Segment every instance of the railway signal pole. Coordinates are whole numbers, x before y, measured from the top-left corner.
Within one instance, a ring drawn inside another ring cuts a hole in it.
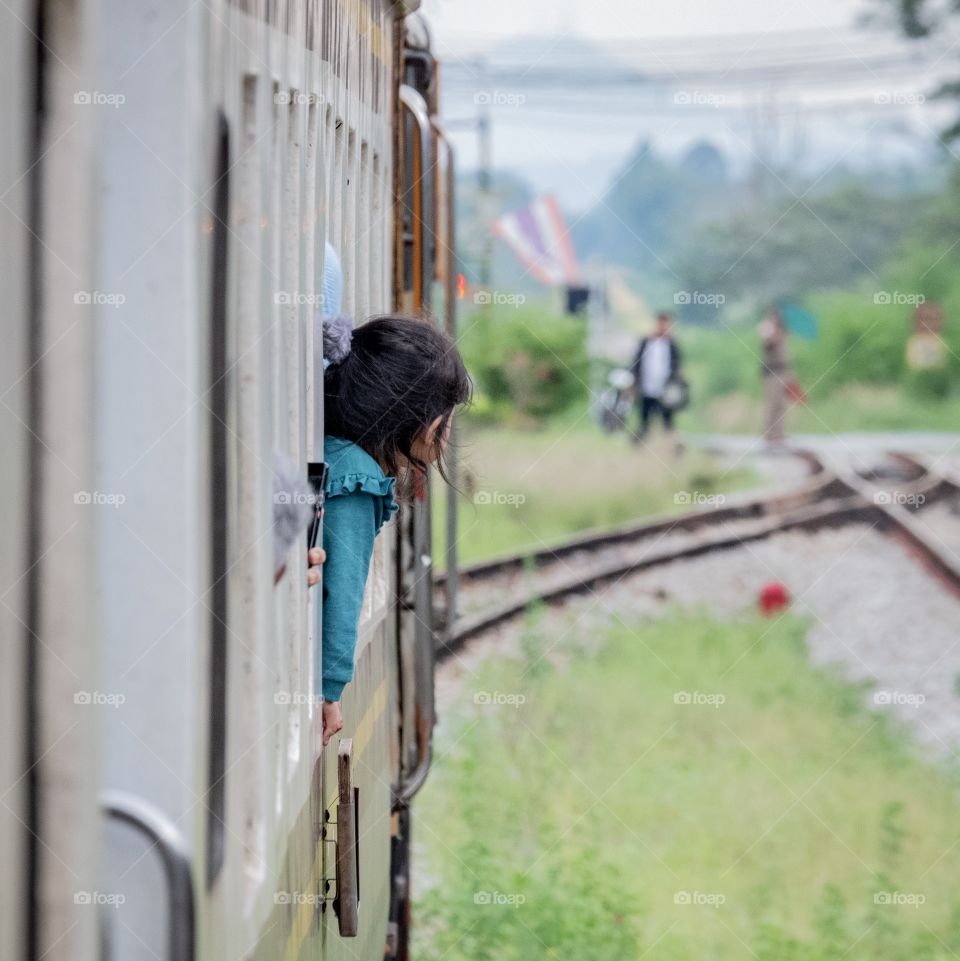
[[[476,216],[479,223],[480,233],[478,243],[469,245],[477,258],[477,277],[479,290],[488,295],[493,282],[493,237],[491,228],[496,212],[493,194],[492,155],[492,113],[491,108],[495,93],[488,88],[486,62],[482,61],[477,64],[476,76],[477,84],[474,100],[477,110],[474,118],[452,118],[445,123],[448,130],[471,128],[476,129],[478,150],[477,157],[477,191]],[[477,305],[488,311],[492,301],[492,297],[477,298]]]

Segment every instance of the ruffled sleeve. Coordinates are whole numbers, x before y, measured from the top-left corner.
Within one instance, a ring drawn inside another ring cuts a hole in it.
[[[365,472],[355,472],[335,473],[331,471],[325,488],[326,500],[357,493],[371,494],[375,503],[375,534],[379,532],[383,525],[400,509],[395,499],[395,478],[382,475],[378,476]]]
[[[386,477],[375,460],[355,444],[335,438],[325,440],[326,455],[330,468],[325,490],[326,497],[323,527],[323,545],[327,555],[323,568],[322,674],[316,686],[327,701],[339,701],[344,686],[352,679],[357,638],[358,625],[375,538],[383,526],[399,509],[394,496],[395,478]]]

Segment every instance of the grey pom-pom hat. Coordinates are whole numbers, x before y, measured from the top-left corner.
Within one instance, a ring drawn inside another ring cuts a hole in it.
[[[324,369],[331,365],[342,362],[349,355],[352,344],[353,326],[351,317],[341,315],[337,317],[323,319],[323,347]]]

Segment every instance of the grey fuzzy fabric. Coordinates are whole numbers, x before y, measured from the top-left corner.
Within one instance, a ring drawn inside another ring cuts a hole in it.
[[[352,326],[352,319],[347,316],[342,315],[332,318],[323,318],[323,355],[328,364],[336,364],[342,362],[348,355],[351,349],[353,331]]]
[[[300,468],[284,455],[275,454],[273,471],[273,532],[274,572],[278,571],[285,563],[292,545],[299,539],[306,543],[303,537],[313,516],[314,495]]]

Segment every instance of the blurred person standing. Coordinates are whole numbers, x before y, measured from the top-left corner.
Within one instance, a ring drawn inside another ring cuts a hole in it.
[[[681,359],[679,348],[672,335],[672,315],[666,311],[657,314],[655,332],[640,341],[631,369],[635,380],[635,394],[639,408],[640,430],[635,439],[639,441],[645,438],[649,430],[651,417],[657,414],[661,417],[665,430],[669,432],[673,430],[673,407],[664,403],[664,393],[669,383],[679,378]]]
[[[784,421],[788,404],[788,392],[792,377],[787,346],[787,330],[780,308],[773,308],[759,324],[758,329],[762,347],[762,367],[764,402],[764,421],[763,436],[768,445],[776,447],[784,443]]]

